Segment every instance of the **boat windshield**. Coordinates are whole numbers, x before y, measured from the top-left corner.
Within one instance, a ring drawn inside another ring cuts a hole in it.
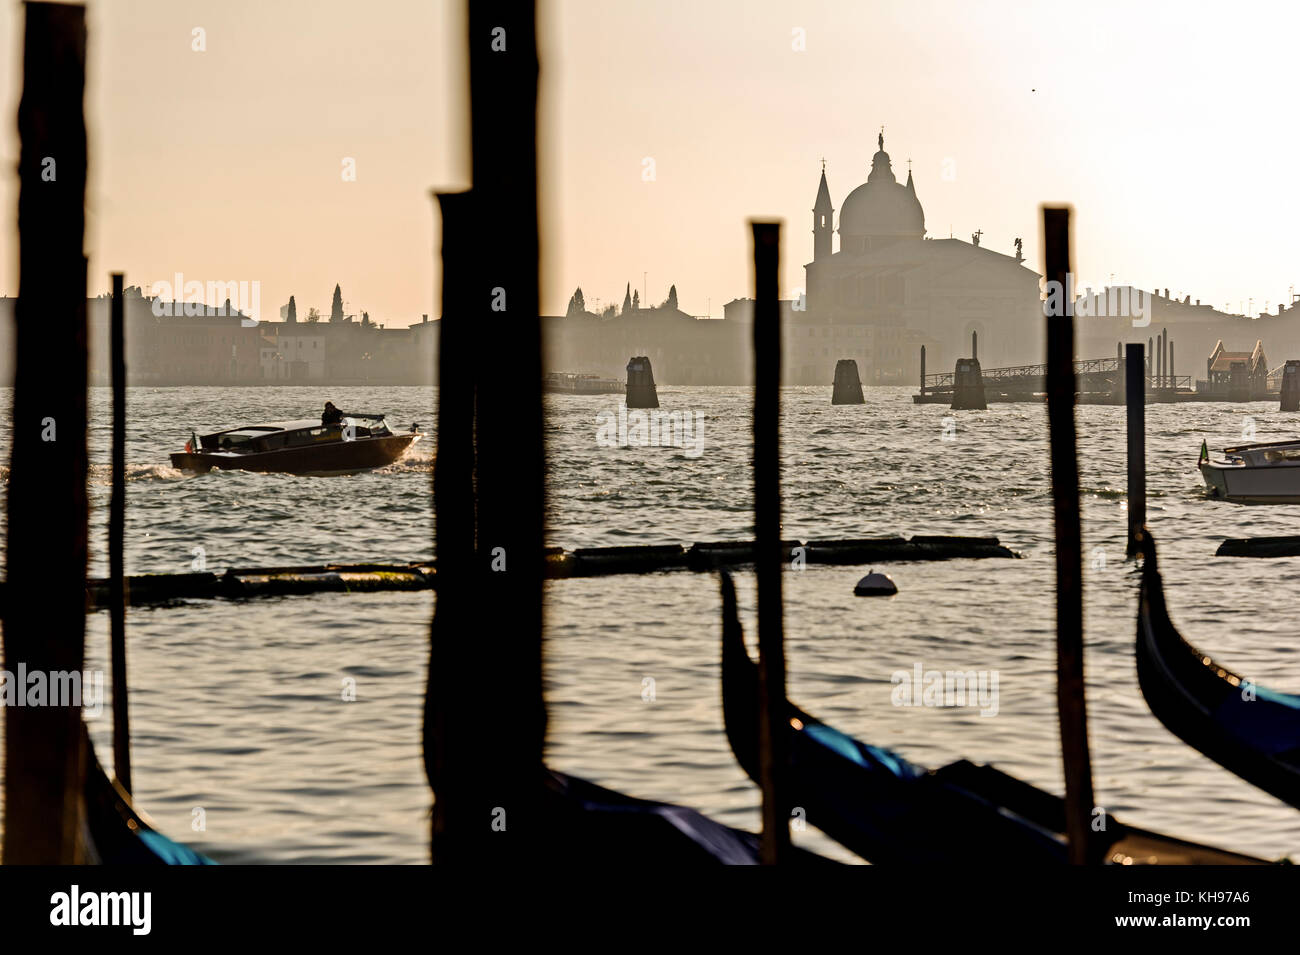
[[[213,436],[218,447],[224,449],[234,449],[243,448],[250,444],[253,440],[264,435],[266,431],[258,430],[243,430],[230,432],[217,436]]]
[[[1289,448],[1285,449],[1270,450],[1264,453],[1264,460],[1269,463],[1275,463],[1293,461],[1300,461],[1300,448]]]
[[[361,432],[375,435],[388,433],[389,429],[384,415],[356,415],[350,414],[344,416],[343,421],[345,425],[352,425]]]

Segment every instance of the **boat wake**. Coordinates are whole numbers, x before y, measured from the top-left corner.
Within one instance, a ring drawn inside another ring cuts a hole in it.
[[[374,473],[392,474],[411,473],[432,473],[435,455],[433,444],[421,441],[405,453],[402,457],[390,464],[376,469]]]
[[[125,478],[128,483],[138,481],[173,481],[182,480],[185,476],[184,472],[167,464],[144,464],[140,465],[127,465]],[[111,466],[102,464],[92,464],[89,469],[88,484],[92,486],[112,486]],[[8,478],[8,468],[4,468],[4,480]]]

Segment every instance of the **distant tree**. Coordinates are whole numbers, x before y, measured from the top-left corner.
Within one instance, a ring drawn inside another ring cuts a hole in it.
[[[677,310],[678,306],[678,301],[676,289],[674,283],[670,288],[667,298],[661,307]]]
[[[307,315],[306,322],[309,323],[319,323],[321,319],[321,313],[315,307],[311,307]]]
[[[333,295],[330,317],[329,321],[332,323],[342,322],[344,319],[343,306],[340,287],[337,283]]]
[[[367,312],[363,310],[361,325],[364,327],[370,327],[371,323]]]
[[[582,290],[578,287],[572,297],[568,306],[567,315],[572,316],[580,314],[586,311],[585,299]]]
[[[286,321],[290,323],[296,323],[297,321],[296,303],[294,297],[292,294],[288,304],[286,317]]]
[[[629,312],[632,308],[632,301],[631,296],[630,283],[628,283],[622,308],[622,312],[625,313]]]
[[[602,317],[607,319],[615,317],[617,314],[617,307],[611,303],[610,305],[605,308],[602,314]]]
[[[640,306],[639,293],[638,291],[634,290],[632,296],[632,310],[634,311],[638,310]]]

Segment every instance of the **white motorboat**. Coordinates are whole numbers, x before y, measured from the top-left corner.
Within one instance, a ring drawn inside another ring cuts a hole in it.
[[[1248,444],[1224,449],[1222,460],[1211,460],[1206,443],[1202,444],[1199,467],[1211,496],[1232,502],[1249,504],[1300,503],[1300,441],[1276,442]]]

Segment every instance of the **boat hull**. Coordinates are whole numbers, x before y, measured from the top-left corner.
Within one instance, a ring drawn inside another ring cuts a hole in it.
[[[376,437],[363,437],[348,441],[332,441],[314,445],[245,453],[222,451],[178,452],[169,455],[174,468],[203,473],[214,469],[293,474],[308,476],[328,476],[353,474],[385,466],[398,460],[422,436],[416,433]]]
[[[1300,503],[1300,464],[1281,464],[1257,467],[1209,462],[1202,462],[1199,467],[1210,495],[1233,503],[1252,504]]]
[[[90,861],[107,865],[214,865],[213,861],[195,850],[175,842],[158,832],[147,817],[136,808],[130,795],[117,783],[108,778],[97,758],[93,745],[83,722],[82,733],[86,756],[84,787],[83,791],[87,839],[87,854]]]
[[[1139,600],[1136,659],[1140,687],[1153,713],[1174,734],[1233,773],[1282,800],[1300,809],[1300,697],[1271,691],[1241,678],[1186,642],[1169,617],[1157,565],[1155,545],[1148,531],[1144,531],[1143,547],[1145,560]]]
[[[874,863],[953,865],[973,859],[992,859],[1029,866],[1051,866],[1066,863],[1066,808],[1063,799],[990,767],[961,760],[936,770],[926,770],[883,748],[860,743],[788,703],[789,800],[806,812],[806,819],[836,841]],[[734,589],[728,575],[723,574],[723,706],[726,735],[740,766],[757,783],[759,774],[757,665],[748,657],[737,615]],[[1092,847],[1099,860],[1117,864],[1261,864],[1263,860],[1128,826],[1112,818]]]

